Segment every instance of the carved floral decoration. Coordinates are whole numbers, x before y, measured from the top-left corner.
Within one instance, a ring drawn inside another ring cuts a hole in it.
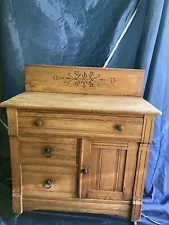
[[[71,85],[74,84],[76,86],[87,87],[101,86],[99,85],[109,83],[114,84],[116,81],[115,77],[107,79],[101,78],[100,74],[95,74],[94,72],[90,71],[89,73],[85,72],[74,71],[74,73],[73,74],[69,72],[67,77],[60,77],[56,74],[53,75],[53,80],[55,81],[59,80],[63,80],[64,83],[68,85],[71,84]]]

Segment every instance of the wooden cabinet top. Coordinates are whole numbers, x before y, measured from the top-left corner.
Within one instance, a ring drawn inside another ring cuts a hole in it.
[[[130,114],[138,114],[142,115],[147,114],[159,115],[162,113],[149,103],[140,97],[124,96],[113,96],[91,95],[75,94],[57,93],[53,93],[31,92],[25,92],[14,97],[2,103],[1,106],[6,107],[12,107],[29,109],[50,110],[70,111],[85,112],[111,113]]]

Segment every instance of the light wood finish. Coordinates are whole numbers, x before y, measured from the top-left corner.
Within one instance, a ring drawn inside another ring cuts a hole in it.
[[[47,136],[45,138],[40,136],[40,137],[36,136],[32,137],[32,136],[24,136],[20,137],[20,158],[21,164],[50,165],[57,165],[72,166],[76,165],[77,161],[77,139],[52,137]],[[48,149],[52,152],[50,157],[46,157],[45,154],[45,150]]]
[[[87,140],[83,140],[82,149],[83,153],[81,159],[82,160],[80,169],[86,168],[88,172],[85,174],[80,175],[80,183],[81,187],[80,192],[82,198],[100,199],[123,200],[131,200],[132,198],[133,188],[132,188],[135,176],[136,169],[136,165],[138,150],[138,143],[134,142],[125,143],[117,143],[114,141],[102,141],[86,139]]]
[[[137,162],[137,167],[134,185],[133,198],[133,202],[131,220],[133,221],[137,220],[140,218],[142,205],[142,201],[144,186],[145,179],[146,175],[146,171],[148,158],[149,150],[152,137],[154,125],[154,117],[149,115],[146,115],[144,118],[144,122],[142,136],[141,142],[140,144],[138,157]]]
[[[141,200],[137,200],[133,199],[133,204],[131,217],[131,221],[134,221],[132,222],[140,220],[141,216],[142,202]]]
[[[77,197],[76,184],[76,180],[77,168],[62,167],[40,166],[26,165],[22,165],[22,171],[23,183],[22,181],[23,195],[26,196],[36,196],[39,191],[39,196],[43,196],[45,198],[56,197],[60,198],[62,197],[64,198]],[[52,183],[51,188],[47,189],[45,187],[44,183],[47,179],[51,179]]]
[[[18,119],[17,112],[16,108],[7,108],[8,125],[8,132],[10,136],[18,136]],[[11,118],[13,119],[10,119]]]
[[[126,159],[125,167],[125,171],[123,185],[123,190],[124,196],[123,198],[127,200],[131,199],[133,194],[133,186],[136,170],[136,166],[138,154],[138,144],[133,142],[129,142],[128,145],[128,149]]]
[[[45,210],[47,206],[49,211],[50,210],[55,210],[71,212],[95,213],[104,214],[112,214],[119,215],[125,217],[129,217],[130,215],[131,205],[129,201],[104,201],[85,199],[84,200],[80,199],[69,199],[65,200],[57,199],[52,200],[48,199],[48,200],[41,198],[36,198],[38,199],[32,198],[23,198],[24,211],[25,210],[29,210],[27,211],[34,210]],[[57,200],[57,205],[56,203]]]
[[[121,115],[128,114],[132,114],[143,115],[147,114],[154,115],[161,115],[161,112],[145,100],[140,97],[122,96],[108,96],[90,95],[74,94],[52,93],[26,92],[16,96],[5,102],[1,103],[1,107],[13,107],[29,109],[49,110],[66,111],[94,113],[103,113],[123,114]]]
[[[135,184],[134,191],[133,195],[135,199],[140,200],[141,200],[143,192],[144,185],[144,181],[147,163],[149,149],[149,145],[147,144],[140,144],[138,159],[137,168],[136,179],[135,177],[136,181]],[[138,187],[139,185],[139,189]]]
[[[98,68],[76,67],[46,66],[30,65],[26,65],[25,69],[26,83],[26,92],[32,92],[36,91],[41,92],[45,92],[74,93],[108,95],[116,95],[141,96],[142,92],[142,88],[144,75],[144,70],[108,69]]]
[[[92,190],[92,189],[88,191],[88,198],[91,199],[97,199],[112,200],[123,200],[123,193],[121,192],[110,191],[100,190]]]
[[[81,167],[78,169],[80,169],[80,173],[79,184],[80,188],[79,186],[79,194],[81,198],[83,198],[87,197],[87,192],[89,188],[90,182],[90,176],[88,176],[88,174],[83,175],[82,173],[82,169],[85,168],[90,168],[91,152],[91,143],[89,139],[88,138],[84,138],[82,141],[81,158],[80,157],[81,161],[80,163]]]
[[[142,136],[141,142],[144,143],[151,143],[152,137],[154,126],[154,117],[149,115],[146,115],[144,118],[144,122]]]
[[[59,134],[70,135],[70,134],[82,137],[90,135],[91,136],[97,136],[128,139],[141,140],[142,126],[143,120],[142,118],[124,117],[109,117],[109,120],[105,121],[104,116],[90,116],[83,118],[76,118],[76,116],[72,114],[65,114],[67,115],[61,114],[57,115],[57,112],[49,113],[51,112],[46,113],[36,112],[27,112],[23,112],[19,113],[18,123],[19,129],[19,135],[26,134]],[[42,121],[43,125],[40,127],[35,126],[36,121]],[[124,126],[124,130],[119,132],[118,128],[118,124]]]
[[[19,141],[18,137],[14,137],[10,136],[10,154],[11,158],[12,174],[13,179],[12,182],[12,189],[13,205],[13,209],[14,213],[21,213],[23,212],[22,195],[22,187],[21,189],[22,183],[21,168],[20,164],[19,155]]]
[[[141,210],[142,203],[141,205],[143,194],[144,184],[146,172],[147,163],[149,150],[149,144],[140,144],[139,152],[138,157],[137,163],[137,167],[135,181],[133,195],[133,201],[134,199],[132,210],[132,217],[131,215],[132,221],[134,221],[137,216]],[[137,201],[137,204],[135,204],[135,201]],[[140,209],[139,207],[140,205]]]
[[[1,107],[7,107],[11,152],[13,195],[13,209],[14,213],[20,213],[24,210],[52,210],[93,213],[114,214],[129,218],[133,221],[139,221],[141,213],[143,192],[149,148],[151,141],[155,116],[162,113],[141,97],[143,81],[143,70],[129,70],[113,69],[43,66],[27,65],[26,70],[26,92],[0,104]]]

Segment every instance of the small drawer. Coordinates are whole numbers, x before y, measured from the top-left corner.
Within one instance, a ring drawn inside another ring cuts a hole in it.
[[[76,173],[77,168],[75,167],[73,168],[44,166],[24,165],[23,164],[21,168],[22,170],[22,184],[23,196],[30,197],[36,197],[45,199],[46,198],[50,199],[51,198],[72,198],[77,197],[76,190]]]
[[[71,135],[79,137],[87,136],[94,137],[107,137],[127,139],[138,140],[138,142],[141,138],[143,119],[142,117],[118,116],[112,116],[82,115],[66,114],[62,114],[42,112],[25,112],[23,111],[18,113],[19,117],[18,120],[19,130],[19,134],[48,134],[67,135]]]
[[[20,160],[21,164],[33,164],[38,165],[36,164],[47,165],[68,165],[72,166],[77,164],[77,139],[70,138],[50,137],[46,136],[46,137],[26,136],[27,137],[22,136],[21,138],[20,136]]]

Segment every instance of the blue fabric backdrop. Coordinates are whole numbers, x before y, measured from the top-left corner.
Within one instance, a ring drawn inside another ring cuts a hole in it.
[[[47,64],[62,65],[97,66],[102,67],[121,34],[128,22],[138,2],[137,0],[81,0],[77,1],[55,0],[31,0],[27,1],[19,0],[5,0],[0,2],[1,17],[0,26],[0,101],[4,100],[24,91],[24,64]],[[155,123],[155,127],[148,165],[148,169],[145,187],[145,196],[143,208],[143,213],[148,215],[164,224],[169,224],[169,209],[168,205],[169,197],[169,122],[169,93],[168,88],[169,80],[168,76],[169,42],[169,1],[165,0],[143,0],[138,12],[128,31],[119,46],[115,54],[108,65],[108,67],[141,68],[145,69],[145,78],[143,96],[163,112],[163,116],[156,119]],[[9,218],[0,220],[0,224],[43,224],[121,224],[128,224],[126,220],[116,218],[109,216],[59,214],[55,213],[47,214],[36,212],[31,213],[25,213],[18,219]],[[0,211],[2,215],[10,215],[11,209],[10,192],[7,191],[0,200]],[[1,136],[0,153],[0,163],[9,158],[9,148],[7,142],[7,131],[5,136]],[[152,224],[143,218],[139,224]],[[0,191],[6,187],[1,184]],[[6,129],[0,125],[0,130]],[[2,110],[0,115],[5,115]]]

